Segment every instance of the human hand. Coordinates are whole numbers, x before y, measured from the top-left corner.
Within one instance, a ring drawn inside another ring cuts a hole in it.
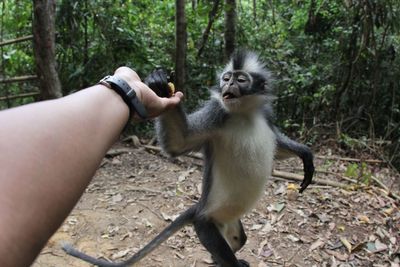
[[[152,118],[156,117],[168,109],[178,105],[183,97],[183,95],[181,92],[177,92],[172,96],[170,98],[158,97],[156,93],[152,90],[145,84],[141,80],[137,73],[131,69],[127,67],[120,67],[115,71],[114,75],[119,77],[126,81],[135,91],[138,98],[145,107],[148,113],[148,117]]]

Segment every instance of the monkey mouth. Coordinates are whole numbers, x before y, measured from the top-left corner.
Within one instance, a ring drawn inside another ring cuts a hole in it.
[[[224,100],[226,100],[238,98],[239,97],[234,94],[229,92],[227,92],[222,95],[222,96]]]

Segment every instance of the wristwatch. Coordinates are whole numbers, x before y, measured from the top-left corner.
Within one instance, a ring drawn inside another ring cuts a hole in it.
[[[127,82],[117,76],[108,75],[99,81],[99,83],[113,90],[121,96],[124,101],[128,106],[130,110],[130,113],[135,112],[139,115],[140,118],[145,119],[147,118],[147,112],[145,108],[142,104],[137,97],[135,90],[131,88]]]

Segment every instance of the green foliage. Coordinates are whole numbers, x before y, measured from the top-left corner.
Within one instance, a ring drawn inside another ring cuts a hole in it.
[[[0,4],[0,34],[1,32],[0,41],[8,40],[32,34],[31,20],[32,4],[30,1],[26,2],[22,1],[8,0],[3,0]],[[33,55],[32,44],[29,42],[14,44],[0,47],[0,78],[28,75],[32,75],[35,73]],[[0,96],[15,95],[32,91],[35,85],[34,83],[28,82],[29,83],[9,84],[0,84]],[[24,98],[26,99],[21,99],[5,101],[0,101],[0,110],[6,108],[28,103],[33,102],[34,98]]]
[[[395,0],[345,1],[306,0],[302,1],[256,1],[256,10],[250,0],[237,1],[237,45],[255,50],[265,59],[275,78],[277,120],[288,132],[305,133],[319,125],[339,125],[339,129],[331,129],[358,140],[364,137],[391,140],[393,161],[400,161],[398,146],[400,135],[400,54],[400,9]],[[169,0],[160,1],[150,0],[131,1],[125,0],[102,1],[86,0],[79,1],[59,0],[57,4],[57,52],[60,74],[65,94],[92,84],[121,65],[133,66],[143,78],[153,69],[160,66],[172,70],[175,62],[175,1]],[[204,31],[208,23],[213,1],[197,1],[195,8],[188,2],[186,6],[187,28],[187,89],[186,102],[191,109],[208,96],[207,88],[215,83],[215,74],[224,63],[224,13],[222,0],[201,57],[197,55]],[[7,39],[31,33],[32,2],[26,1],[4,0],[6,8],[1,10],[3,39]],[[5,74],[11,76],[24,73],[33,73],[33,62],[30,47],[9,46],[3,49],[3,69]],[[343,136],[337,136],[342,142],[349,141]],[[19,90],[14,86],[9,90]]]
[[[368,165],[364,162],[360,163],[362,164],[353,163],[348,165],[345,172],[345,176],[356,179],[361,182],[369,186],[372,180],[372,174],[370,170],[368,169]]]

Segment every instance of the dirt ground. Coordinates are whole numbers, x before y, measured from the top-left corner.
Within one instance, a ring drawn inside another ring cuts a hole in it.
[[[398,267],[400,260],[400,218],[399,203],[374,186],[342,189],[335,186],[313,184],[300,196],[290,190],[292,181],[272,177],[268,183],[263,197],[254,210],[243,218],[244,227],[248,236],[248,241],[242,250],[238,252],[238,257],[245,259],[253,266],[259,267],[274,266],[379,266]],[[201,188],[201,161],[185,156],[174,159],[170,159],[163,155],[140,146],[136,148],[125,144],[118,144],[104,160],[95,177],[78,204],[59,230],[48,243],[33,265],[34,267],[63,266],[90,266],[85,263],[65,254],[60,247],[60,242],[68,242],[89,254],[119,262],[135,252],[162,230],[174,218],[198,199]],[[196,267],[213,266],[209,255],[199,242],[191,226],[187,226],[176,234],[136,265],[149,267],[158,266]],[[316,178],[350,184],[341,178],[351,162],[327,157],[316,157],[315,164],[318,170]],[[399,174],[391,171],[383,164],[370,163],[367,167],[375,177],[384,181],[398,191]],[[296,158],[277,163],[275,169],[301,174],[302,163]]]

